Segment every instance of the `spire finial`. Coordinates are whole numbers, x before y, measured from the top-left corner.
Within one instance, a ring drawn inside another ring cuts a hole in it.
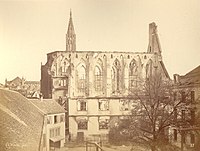
[[[70,18],[72,18],[72,12],[70,7]]]

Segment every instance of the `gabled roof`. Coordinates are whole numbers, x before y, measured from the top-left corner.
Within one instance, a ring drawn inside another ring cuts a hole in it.
[[[44,114],[52,114],[65,113],[65,111],[55,100],[49,99],[42,99],[44,100],[36,99],[30,99],[31,102],[40,109],[43,113]]]
[[[200,75],[200,65],[194,69],[186,74],[185,76],[191,76]]]
[[[180,76],[179,81],[180,79],[180,84],[187,85],[191,85],[198,84],[199,86],[200,82],[200,66],[197,67],[191,71],[186,74],[187,75]]]
[[[3,151],[38,151],[40,146],[41,137],[43,126],[43,114],[27,99],[17,92],[3,89],[0,89],[0,150]]]
[[[18,77],[14,78],[13,80],[9,81],[6,82],[9,84],[14,83],[15,84],[19,84],[20,83],[21,85],[22,79]]]

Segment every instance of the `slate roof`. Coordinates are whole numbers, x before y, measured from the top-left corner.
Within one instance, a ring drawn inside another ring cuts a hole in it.
[[[32,102],[27,99],[19,93],[14,91],[2,89],[0,89],[0,151],[37,151],[39,150],[42,132],[43,126],[43,115],[32,103]]]
[[[191,71],[186,74],[187,75],[181,76],[180,77],[180,83],[186,85],[200,84],[200,66],[197,67]]]
[[[49,99],[42,99],[44,100],[36,99],[30,99],[31,102],[35,105],[41,110],[42,110],[43,114],[52,114],[61,113],[65,113],[65,111],[55,100]]]
[[[186,74],[185,76],[191,76],[200,75],[200,65],[194,69]]]

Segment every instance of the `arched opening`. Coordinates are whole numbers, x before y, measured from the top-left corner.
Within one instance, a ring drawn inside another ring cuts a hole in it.
[[[94,73],[95,78],[94,76],[94,83],[95,91],[100,92],[102,91],[102,69],[98,66],[96,64],[95,68]]]
[[[138,71],[138,67],[135,60],[132,60],[129,65],[129,90],[133,91],[132,90],[137,87],[137,81]]]
[[[79,65],[77,69],[77,80],[78,92],[85,93],[86,89],[86,70],[84,66],[83,65]]]
[[[113,92],[121,90],[120,89],[120,77],[121,73],[120,75],[121,71],[121,68],[120,63],[118,59],[116,59],[113,64],[112,71],[111,69],[112,83],[112,88]]]

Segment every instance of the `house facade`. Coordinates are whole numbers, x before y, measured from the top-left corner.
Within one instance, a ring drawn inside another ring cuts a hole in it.
[[[155,23],[149,24],[149,43],[147,51],[143,52],[136,52],[132,51],[128,52],[120,51],[108,51],[104,50],[100,51],[95,51],[91,50],[87,51],[82,51],[76,50],[76,36],[72,20],[72,15],[70,11],[70,16],[67,34],[66,35],[66,51],[56,51],[47,54],[47,63],[41,66],[41,92],[44,98],[51,98],[55,100],[65,107],[66,111],[66,127],[68,127],[66,133],[70,133],[71,138],[74,139],[82,140],[93,135],[107,135],[109,131],[109,127],[114,124],[116,120],[125,116],[130,115],[131,110],[138,101],[133,97],[134,92],[140,87],[141,81],[149,77],[156,72],[159,72],[163,78],[169,79],[169,76],[163,62],[162,57],[161,49],[157,32],[157,27]]]
[[[65,140],[65,111],[56,101],[52,100],[27,99],[18,92],[0,88],[0,133],[1,137],[0,142],[0,151],[12,151],[16,150],[23,151],[50,151],[51,148],[60,148],[64,146]]]
[[[174,86],[175,92],[174,96],[176,101],[181,101],[181,107],[177,109],[176,116],[176,122],[173,134],[174,143],[175,142],[179,144],[182,143],[182,147],[190,148],[195,148],[200,147],[198,142],[200,141],[200,134],[199,136],[200,129],[200,125],[199,121],[200,119],[200,66],[199,66],[194,69],[187,73],[188,74],[182,75],[174,74]]]
[[[50,100],[34,99],[30,99],[30,100],[35,107],[38,108],[43,115],[44,116],[44,120],[42,134],[42,138],[41,143],[42,141],[42,147],[41,147],[43,151],[50,151],[51,149],[60,148],[64,147],[65,139],[65,110],[54,100]]]

